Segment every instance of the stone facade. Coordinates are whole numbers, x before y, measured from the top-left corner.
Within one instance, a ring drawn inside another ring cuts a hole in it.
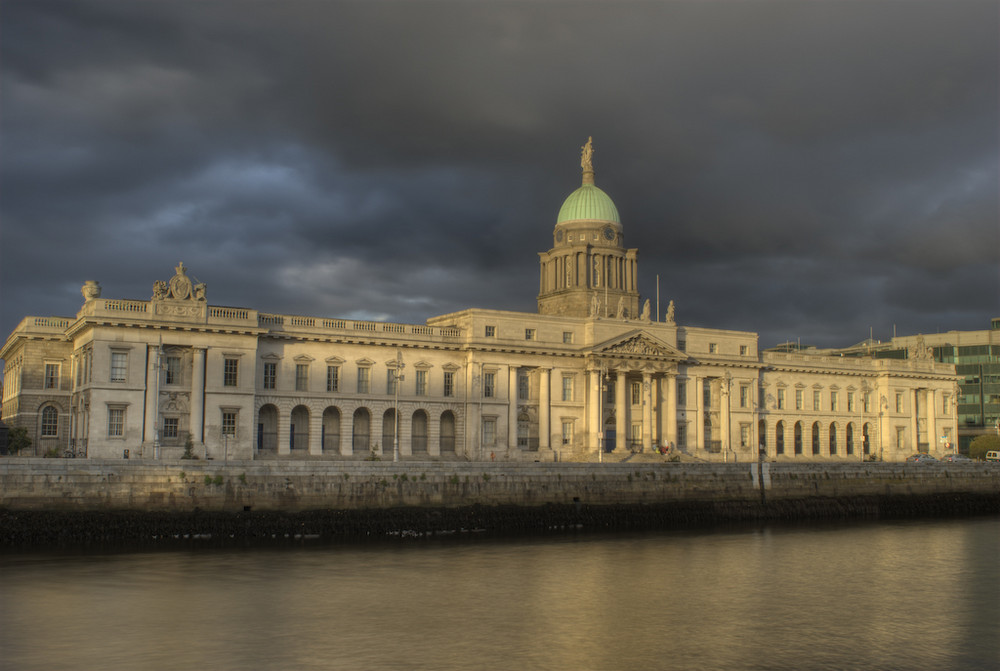
[[[660,322],[639,295],[637,250],[626,248],[614,203],[593,185],[593,171],[587,156],[582,187],[566,200],[553,234],[554,248],[540,255],[538,314],[472,309],[435,317],[420,325],[272,314],[208,304],[206,285],[190,279],[182,263],[169,281],[157,280],[150,301],[105,299],[96,281],[83,286],[85,302],[75,318],[25,317],[0,352],[6,364],[2,416],[9,425],[29,427],[35,452],[102,458],[177,458],[186,453],[208,459],[404,459],[566,461],[622,460],[634,453],[676,449],[705,460],[751,461],[762,451],[772,458],[860,460],[863,454],[896,461],[918,450],[946,451],[957,432],[955,368],[927,357],[894,360],[811,353],[759,352],[756,333],[691,327],[677,323],[672,301]]]

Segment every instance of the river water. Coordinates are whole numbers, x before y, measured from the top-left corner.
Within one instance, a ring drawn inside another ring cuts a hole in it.
[[[280,548],[175,550],[154,552],[0,554],[0,668],[5,670],[270,669],[428,669],[625,670],[668,669],[1000,669],[1000,517],[952,520],[748,527],[623,535],[564,534],[515,540],[471,536],[334,546],[303,543]]]

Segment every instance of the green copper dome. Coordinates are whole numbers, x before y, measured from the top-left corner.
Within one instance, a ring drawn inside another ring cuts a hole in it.
[[[568,196],[560,209],[556,223],[577,220],[596,220],[620,223],[619,215],[616,207],[610,197],[603,191],[591,183],[585,183]]]

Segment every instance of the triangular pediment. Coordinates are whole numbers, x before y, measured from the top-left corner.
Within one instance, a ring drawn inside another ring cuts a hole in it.
[[[670,360],[674,361],[687,359],[687,355],[673,346],[668,344],[644,331],[634,331],[604,342],[594,348],[593,353],[597,355],[622,357],[651,358],[661,360]]]

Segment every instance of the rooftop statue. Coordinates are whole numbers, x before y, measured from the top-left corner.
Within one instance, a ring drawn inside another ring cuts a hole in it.
[[[592,136],[588,138],[587,143],[582,147],[581,166],[584,171],[593,171],[592,160],[593,153]]]

